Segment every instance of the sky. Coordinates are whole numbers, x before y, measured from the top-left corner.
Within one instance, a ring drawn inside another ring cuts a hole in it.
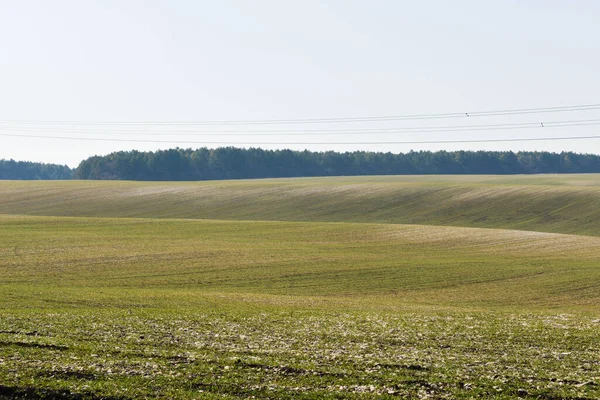
[[[572,151],[600,154],[600,139],[509,142],[391,144],[386,142],[476,140],[600,135],[600,125],[549,127],[553,121],[600,120],[600,108],[571,112],[415,120],[288,124],[201,124],[207,121],[245,121],[400,116],[419,114],[460,113],[600,104],[600,2],[595,0],[411,1],[304,0],[300,1],[93,0],[0,0],[0,158],[76,165],[85,158],[121,150],[228,146],[350,151],[357,150],[404,152],[411,150],[525,150]],[[437,127],[512,124],[540,124],[540,128],[456,130],[441,132]],[[416,127],[435,132],[409,132]]]

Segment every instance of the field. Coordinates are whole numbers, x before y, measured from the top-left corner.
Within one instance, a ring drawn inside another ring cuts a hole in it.
[[[39,182],[34,185],[30,182],[0,181],[0,214],[16,214],[49,216],[123,217],[238,220],[266,220],[320,222],[359,222],[438,225],[514,229],[573,234],[600,235],[600,176],[592,174],[577,175],[505,176],[395,176],[275,179],[205,182],[139,182],[91,181]]]
[[[187,183],[95,182],[0,182],[0,398],[113,399],[154,398],[467,398],[600,399],[600,175],[562,176],[434,176],[317,178]]]

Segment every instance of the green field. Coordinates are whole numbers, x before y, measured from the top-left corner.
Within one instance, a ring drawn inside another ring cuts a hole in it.
[[[239,220],[260,220],[326,222],[359,222],[439,225],[513,229],[600,236],[600,175],[594,174],[577,175],[503,176],[393,176],[275,179],[228,181],[188,182],[45,181],[37,183],[8,181],[0,181],[0,214],[15,214],[49,216],[122,217]]]
[[[321,178],[208,182],[0,182],[0,398],[120,399],[141,398],[477,398],[600,399],[600,175],[540,176],[412,176]]]

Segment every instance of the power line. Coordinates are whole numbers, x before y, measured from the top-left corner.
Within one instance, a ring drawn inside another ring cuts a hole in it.
[[[571,120],[499,124],[444,126],[418,127],[378,128],[354,129],[316,129],[296,131],[270,131],[248,130],[224,131],[175,131],[171,130],[165,131],[130,130],[114,129],[109,130],[87,129],[73,129],[22,127],[0,127],[0,132],[33,132],[93,134],[102,135],[137,135],[160,136],[200,136],[204,135],[219,136],[237,136],[251,134],[261,136],[296,136],[321,135],[352,135],[375,134],[414,133],[466,132],[473,131],[481,131],[527,129],[536,129],[543,128],[548,129],[564,127],[587,126],[600,125],[600,119],[591,119],[587,120]]]
[[[534,142],[532,141],[573,140],[599,139],[600,135],[561,137],[521,138],[493,139],[457,140],[414,141],[387,141],[365,142],[267,142],[258,142],[254,143],[237,141],[238,142],[210,141],[185,141],[155,140],[128,139],[94,138],[55,136],[29,135],[0,133],[0,136],[49,139],[90,141],[124,142],[147,143],[191,144],[208,145],[206,144],[227,145],[248,145],[252,146],[257,145],[373,145],[396,144],[448,144],[459,143],[457,144],[476,143],[511,142]]]
[[[2,120],[1,123],[38,124],[83,125],[188,125],[202,126],[237,125],[265,125],[288,124],[312,124],[335,123],[372,122],[379,122],[409,120],[421,120],[482,117],[549,113],[564,112],[587,111],[600,109],[600,104],[589,104],[587,105],[577,105],[553,107],[496,110],[488,111],[457,112],[447,113],[414,114],[400,115],[376,116],[350,117],[322,118],[284,119],[242,120],[189,121],[126,121],[122,122],[114,121],[69,121],[33,120],[29,121],[23,120]]]

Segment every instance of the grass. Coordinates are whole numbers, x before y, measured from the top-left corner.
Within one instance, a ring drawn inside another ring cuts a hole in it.
[[[567,177],[396,177],[274,180],[195,183],[67,182],[0,182],[0,275],[0,398],[113,399],[156,398],[298,398],[466,398],[600,399],[600,240],[596,220],[577,223],[594,215],[600,176],[583,175]],[[531,221],[532,202],[556,217]],[[421,225],[392,223],[407,220],[411,211]],[[470,218],[477,214],[488,218],[475,223]],[[499,229],[517,222],[519,230]]]
[[[13,395],[27,394],[32,398],[59,394],[67,398],[181,398],[373,398],[488,398],[593,399],[598,397],[598,321],[582,316],[462,312],[405,311],[401,313],[308,311],[236,311],[167,313],[150,311],[129,313],[124,311],[27,313],[2,319],[0,339],[3,362],[0,370],[4,384],[0,390]]]
[[[125,293],[143,292],[139,296],[142,302],[148,291],[166,292],[165,298],[180,297],[178,301],[193,304],[187,297],[202,293],[233,293],[259,295],[342,297],[346,296],[381,297],[383,301],[454,306],[594,308],[600,299],[600,238],[582,236],[467,228],[373,224],[270,222],[202,221],[135,219],[105,219],[7,216],[0,219],[0,256],[5,261],[0,267],[4,289],[21,294],[33,288],[38,294],[36,308],[50,301],[53,293],[65,302],[71,297],[76,301],[100,290],[106,293],[114,292],[117,300]]]
[[[0,181],[0,214],[13,214],[61,216],[169,218],[239,220],[257,220],[418,224],[513,229],[600,236],[600,174],[579,175],[505,176],[413,176],[280,179],[204,182],[134,182],[96,181],[32,182]]]

